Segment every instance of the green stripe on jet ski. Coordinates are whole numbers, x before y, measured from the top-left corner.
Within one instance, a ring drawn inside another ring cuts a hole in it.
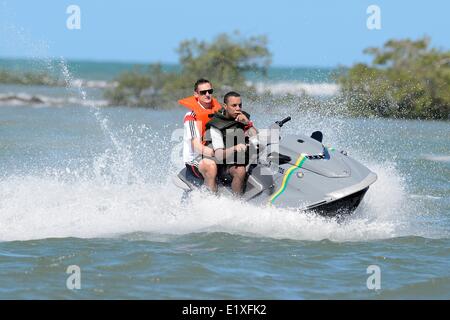
[[[293,166],[287,170],[283,178],[283,180],[280,189],[271,197],[269,201],[271,205],[283,192],[284,192],[290,179],[292,175],[296,170],[300,169],[307,158],[303,153],[297,160],[294,166]]]

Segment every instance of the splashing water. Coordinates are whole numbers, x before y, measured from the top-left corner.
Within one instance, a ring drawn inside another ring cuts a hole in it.
[[[405,203],[405,196],[401,179],[393,167],[377,166],[376,170],[379,175],[379,181],[369,190],[363,203],[354,216],[342,222],[318,216],[314,214],[267,207],[260,207],[223,197],[206,196],[200,192],[194,192],[192,204],[186,206],[180,203],[180,192],[169,183],[140,182],[128,183],[113,181],[102,175],[95,178],[77,175],[77,179],[68,179],[76,173],[61,173],[59,177],[15,176],[2,180],[0,186],[2,195],[1,208],[0,240],[23,240],[56,237],[106,237],[140,231],[161,234],[184,234],[202,232],[226,232],[235,234],[303,240],[361,241],[375,239],[395,237],[414,233]]]
[[[106,176],[101,172],[107,168],[114,172],[114,177],[121,177],[122,180],[127,181],[132,181],[136,180],[136,175],[133,171],[134,166],[132,154],[128,148],[126,147],[109,127],[109,119],[101,113],[101,109],[95,104],[88,104],[88,109],[94,117],[100,126],[103,133],[113,144],[113,149],[107,149],[101,157],[96,158],[93,165],[96,170],[96,176]],[[74,88],[77,90],[82,100],[88,102],[87,94],[80,81],[75,81],[64,58],[61,56],[59,64],[66,83],[67,90]]]

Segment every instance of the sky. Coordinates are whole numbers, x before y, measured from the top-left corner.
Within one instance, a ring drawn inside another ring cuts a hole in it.
[[[248,0],[204,1],[105,0],[41,0],[37,1],[21,0],[0,0],[0,57],[63,57],[67,59],[105,61],[177,63],[176,49],[180,41],[193,38],[210,41],[220,33],[230,33],[238,29],[243,36],[266,35],[269,41],[269,50],[273,53],[273,66],[315,66],[330,67],[370,61],[363,53],[364,48],[381,45],[388,39],[410,38],[415,39],[426,35],[431,37],[433,47],[450,50],[450,20],[447,16],[450,11],[450,1],[440,0],[417,1],[395,0],[318,0],[314,1],[294,0],[260,1]],[[66,13],[68,5],[79,5],[81,29],[69,30],[65,24],[70,15]],[[367,29],[368,14],[366,9],[371,5],[377,5],[380,10],[381,29]]]

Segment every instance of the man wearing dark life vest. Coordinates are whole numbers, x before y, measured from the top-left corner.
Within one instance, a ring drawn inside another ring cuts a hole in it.
[[[254,128],[249,114],[241,110],[242,106],[242,101],[239,93],[233,91],[228,93],[224,97],[224,108],[219,112],[215,113],[211,120],[206,124],[207,134],[207,140],[211,141],[211,145],[214,150],[214,154],[217,162],[221,164],[219,167],[219,174],[224,176],[229,175],[232,179],[231,187],[234,195],[242,195],[246,176],[246,171],[245,152],[247,148],[245,141],[245,137],[256,137],[258,131]]]
[[[217,166],[214,160],[214,150],[206,145],[204,138],[206,124],[210,119],[213,114],[221,109],[221,105],[212,95],[214,91],[211,82],[205,79],[199,79],[194,86],[194,95],[180,100],[179,103],[190,110],[184,117],[183,159],[189,174],[201,180],[204,180],[204,183],[209,190],[213,192],[217,192],[217,185],[216,181],[217,171]]]

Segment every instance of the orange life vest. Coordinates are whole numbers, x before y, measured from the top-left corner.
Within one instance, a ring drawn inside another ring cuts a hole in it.
[[[212,98],[212,109],[206,109],[201,106],[198,101],[194,96],[193,96],[182,99],[177,102],[195,113],[194,119],[198,127],[202,140],[204,136],[206,128],[206,123],[211,119],[209,116],[220,110],[222,107],[218,101],[214,98]]]

